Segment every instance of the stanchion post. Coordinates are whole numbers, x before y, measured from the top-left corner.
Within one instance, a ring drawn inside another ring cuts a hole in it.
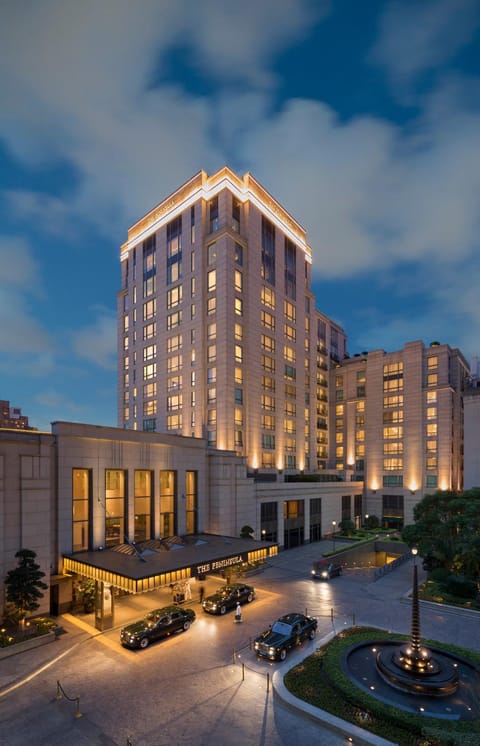
[[[245,665],[242,661],[242,681],[246,680],[245,679]]]
[[[267,673],[267,693],[269,693],[270,689],[270,675],[268,671]]]
[[[82,713],[80,712],[79,705],[80,698],[78,696],[76,699],[76,707],[75,718],[79,718],[82,717]]]

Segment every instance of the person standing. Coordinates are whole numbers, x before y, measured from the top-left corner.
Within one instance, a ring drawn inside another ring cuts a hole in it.
[[[205,589],[203,583],[200,585],[199,594],[199,599],[201,605],[203,602]]]

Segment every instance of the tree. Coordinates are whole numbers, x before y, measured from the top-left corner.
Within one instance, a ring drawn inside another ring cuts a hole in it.
[[[355,524],[350,520],[348,519],[344,519],[339,523],[339,527],[341,531],[344,536],[352,536],[354,532],[355,528]]]
[[[27,549],[21,549],[14,555],[18,560],[18,566],[7,573],[5,580],[7,602],[13,604],[17,611],[19,620],[23,621],[27,614],[37,610],[40,606],[39,599],[43,597],[42,591],[48,588],[47,584],[41,580],[46,574],[40,570],[40,566],[35,562],[36,554],[34,551]]]
[[[240,537],[242,538],[246,538],[253,539],[254,529],[248,525],[244,525],[241,529],[240,533]]]
[[[426,495],[414,508],[414,524],[405,527],[402,532],[402,539],[411,546],[416,545],[427,569],[442,567],[457,574],[464,574],[470,577],[475,576],[480,565],[480,545],[478,541],[478,535],[480,531],[480,488],[473,488],[460,494],[453,491],[439,491]]]

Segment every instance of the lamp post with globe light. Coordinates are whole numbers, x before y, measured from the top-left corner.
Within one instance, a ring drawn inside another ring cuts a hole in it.
[[[335,553],[335,532],[337,523],[334,519],[332,522],[332,529],[333,547],[333,553]]]

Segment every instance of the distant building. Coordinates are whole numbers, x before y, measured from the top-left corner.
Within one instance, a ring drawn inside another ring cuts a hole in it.
[[[388,353],[377,350],[338,362],[331,372],[330,414],[331,418],[330,466],[349,471],[364,482],[364,512],[378,517],[384,527],[398,528],[413,522],[413,507],[427,491],[463,489],[463,463],[464,441],[463,398],[469,383],[469,367],[461,352],[446,345],[434,343],[427,348],[419,341],[406,343],[402,350]]]
[[[235,451],[246,458],[249,470],[267,474],[325,470],[328,453],[328,372],[331,358],[342,359],[347,351],[344,329],[316,309],[310,285],[312,256],[304,228],[248,173],[241,178],[226,167],[211,176],[201,171],[130,228],[121,252],[122,288],[118,297],[118,426],[130,429],[173,433],[204,438],[210,447]]]
[[[470,370],[470,385],[464,395],[464,435],[465,439],[464,468],[465,475],[464,482],[465,489],[470,489],[474,487],[480,487],[480,450],[478,446],[480,439],[480,362],[477,355],[472,360]]]
[[[6,400],[0,400],[0,428],[11,428],[23,430],[34,430],[36,429],[30,426],[29,427],[28,416],[22,415],[20,408],[10,406],[10,402]]]

